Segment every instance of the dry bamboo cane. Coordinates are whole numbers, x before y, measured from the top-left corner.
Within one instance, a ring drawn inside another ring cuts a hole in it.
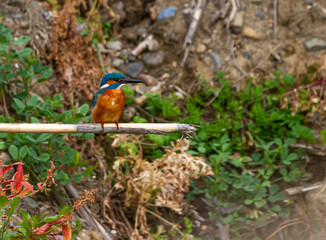
[[[187,124],[173,123],[120,123],[118,129],[114,123],[104,124],[104,130],[100,124],[64,124],[58,123],[54,124],[42,123],[0,123],[0,132],[13,133],[116,133],[139,134],[167,134],[173,132],[178,132],[187,134],[196,132],[196,127],[192,125]]]

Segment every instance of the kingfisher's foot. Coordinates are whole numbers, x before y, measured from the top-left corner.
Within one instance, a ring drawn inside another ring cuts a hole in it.
[[[117,121],[115,123],[116,127],[117,125],[117,130],[119,130],[119,125]]]
[[[104,123],[103,122],[99,123],[101,124],[102,130],[100,133],[96,133],[95,136],[106,136],[106,133],[104,133]]]

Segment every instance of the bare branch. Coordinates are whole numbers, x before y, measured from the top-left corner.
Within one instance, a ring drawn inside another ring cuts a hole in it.
[[[104,130],[100,124],[64,124],[56,123],[58,124],[36,123],[0,123],[0,132],[27,133],[116,133],[139,134],[167,134],[172,132],[189,133],[193,133],[196,131],[196,127],[188,124],[172,123],[120,123],[118,129],[114,123],[104,124]]]

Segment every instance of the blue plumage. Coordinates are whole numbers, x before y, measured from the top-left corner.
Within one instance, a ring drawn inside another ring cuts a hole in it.
[[[124,79],[126,78],[123,74],[115,72],[113,73],[109,73],[104,76],[101,81],[100,86],[101,88],[105,83],[106,85],[107,81],[112,80],[116,80],[116,81],[120,79]]]
[[[102,89],[98,90],[95,94],[93,98],[93,106],[95,106],[97,101],[97,99],[100,94],[104,94],[105,90],[106,89]]]

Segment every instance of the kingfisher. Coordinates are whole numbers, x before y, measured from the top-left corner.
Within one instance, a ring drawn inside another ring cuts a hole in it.
[[[115,123],[119,130],[119,126],[118,122],[122,114],[125,104],[126,99],[125,94],[121,87],[127,83],[143,83],[143,81],[134,79],[126,78],[123,74],[114,72],[115,73],[109,73],[105,75],[102,79],[100,83],[100,88],[95,94],[93,98],[93,105],[94,109],[92,115],[93,121],[96,123],[100,123],[104,130],[104,123]]]

